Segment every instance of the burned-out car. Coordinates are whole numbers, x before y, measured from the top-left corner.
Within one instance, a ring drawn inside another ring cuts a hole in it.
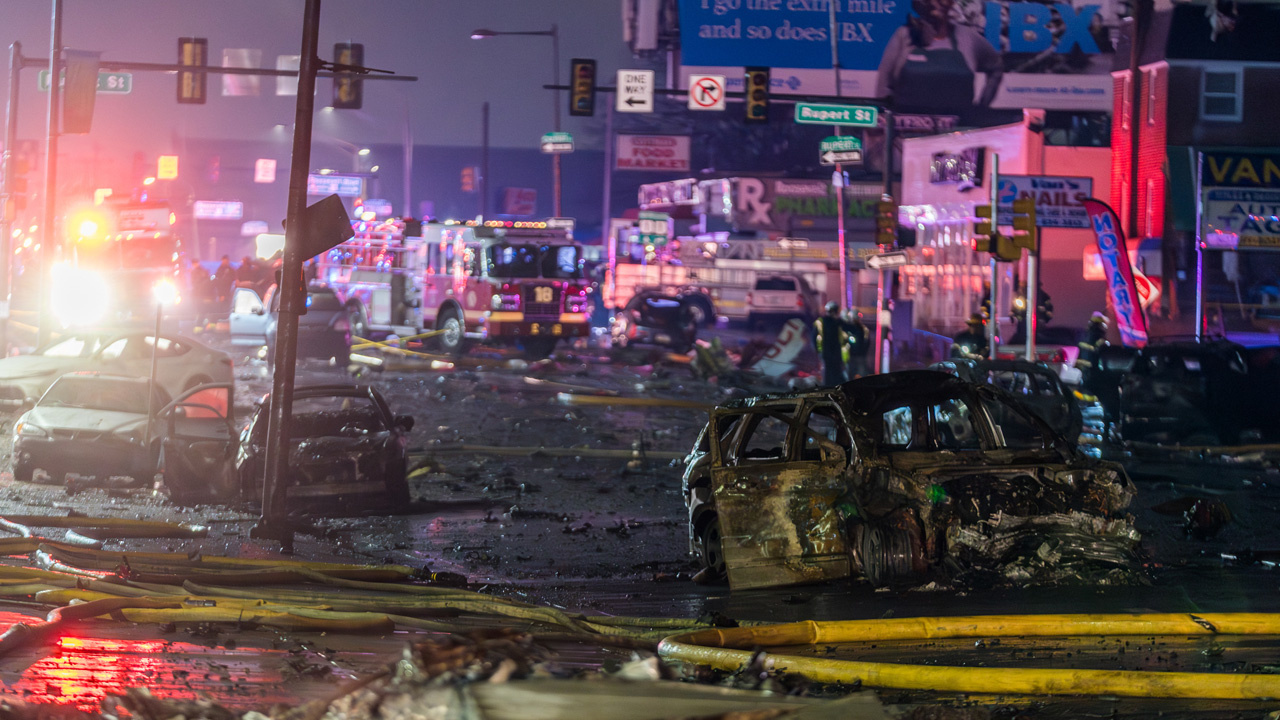
[[[401,509],[411,501],[407,481],[407,434],[414,424],[411,416],[395,415],[376,388],[357,385],[322,385],[296,387],[292,406],[286,480],[289,510],[328,512],[370,502],[380,506]],[[167,491],[175,501],[184,503],[216,499],[257,501],[262,498],[270,396],[263,396],[237,438],[227,405],[215,405],[196,396],[169,415],[163,448],[162,473]]]
[[[1121,466],[1091,458],[996,386],[973,384],[939,371],[922,370],[871,376],[828,389],[741,399],[716,408],[688,458],[683,487],[688,508],[691,549],[701,558],[706,574],[725,576],[733,589],[768,587],[861,576],[876,586],[923,583],[931,579],[965,585],[1006,582],[1030,583],[1081,580],[1102,583],[1139,580],[1135,553],[1138,536],[1125,512],[1134,488]]]

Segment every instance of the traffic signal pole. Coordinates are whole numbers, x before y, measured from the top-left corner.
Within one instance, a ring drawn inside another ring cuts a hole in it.
[[[317,56],[320,0],[306,0],[300,60],[286,225],[286,236],[279,291],[281,299],[275,351],[275,366],[269,412],[261,520],[251,531],[252,536],[280,540],[283,552],[292,552],[293,532],[286,519],[287,472],[298,335],[299,316],[305,308],[305,289],[302,284],[303,244],[309,230],[306,204],[316,79],[319,63]]]
[[[989,319],[987,331],[989,359],[993,360],[997,359],[998,329],[999,305],[999,275],[998,258],[995,252],[991,252],[990,267]],[[999,233],[998,184],[998,167],[999,161],[998,154],[992,152],[989,192],[993,238]]]
[[[56,194],[57,148],[60,123],[59,112],[61,102],[61,68],[62,36],[61,25],[63,0],[53,0],[50,58],[50,84],[47,111],[47,139],[45,165],[44,207],[41,222],[40,282],[37,346],[43,345],[51,336],[53,329],[53,320],[51,312],[51,271],[58,239],[55,229],[56,221]]]
[[[8,356],[8,326],[11,313],[11,297],[12,229],[16,216],[15,169],[16,155],[14,151],[17,135],[16,125],[18,113],[20,70],[23,62],[20,42],[13,42],[10,49],[9,95],[6,110],[6,123],[3,153],[3,196],[3,204],[0,208],[0,356]]]

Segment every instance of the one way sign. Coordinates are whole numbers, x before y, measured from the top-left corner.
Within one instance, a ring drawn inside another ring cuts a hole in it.
[[[655,83],[655,72],[651,70],[618,70],[616,80],[616,108],[617,112],[640,113],[653,113],[653,95]]]

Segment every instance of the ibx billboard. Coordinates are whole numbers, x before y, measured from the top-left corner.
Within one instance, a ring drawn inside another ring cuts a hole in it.
[[[1093,111],[1111,110],[1111,67],[1123,12],[1127,14],[1129,3],[1118,0],[1071,0],[1051,3],[992,0],[679,0],[684,78],[690,73],[720,73],[729,77],[729,90],[741,90],[744,66],[771,66],[771,92],[782,94],[835,94],[829,2],[836,2],[836,31],[843,96],[861,98],[892,98],[891,107],[905,113],[971,115],[974,108],[1035,108]]]

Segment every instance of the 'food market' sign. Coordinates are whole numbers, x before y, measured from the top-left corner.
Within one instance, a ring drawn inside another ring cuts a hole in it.
[[[615,168],[619,170],[632,170],[674,172],[690,172],[690,137],[682,135],[617,135]]]

